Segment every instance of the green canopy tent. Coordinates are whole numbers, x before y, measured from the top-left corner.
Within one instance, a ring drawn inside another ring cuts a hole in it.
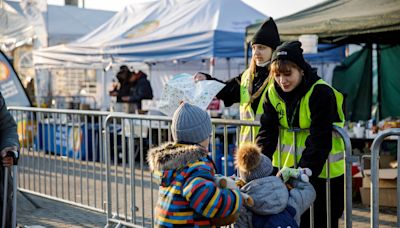
[[[400,5],[399,0],[329,0],[299,12],[276,20],[276,22],[282,41],[297,40],[300,35],[307,34],[313,34],[318,35],[320,43],[334,43],[338,44],[355,43],[398,43],[400,34]],[[248,26],[246,30],[246,41],[249,42],[261,23]]]
[[[367,51],[362,54],[355,54],[359,58],[346,61],[342,66],[334,71],[333,85],[344,93],[349,89],[349,84],[359,84],[352,87],[361,91],[349,91],[346,95],[353,98],[346,101],[346,115],[349,120],[363,120],[371,118],[372,80],[372,44],[377,44],[378,82],[378,90],[379,118],[384,118],[388,116],[400,116],[400,105],[394,105],[400,96],[400,86],[395,86],[400,84],[400,68],[395,63],[400,61],[400,38],[400,0],[329,0],[294,14],[276,20],[277,25],[282,41],[297,40],[300,35],[310,34],[317,35],[319,43],[328,43],[341,45],[346,44],[357,44],[364,43]],[[250,40],[261,24],[256,24],[246,27],[246,50],[248,50]],[[359,106],[360,102],[366,104]],[[356,68],[350,64],[356,64]]]

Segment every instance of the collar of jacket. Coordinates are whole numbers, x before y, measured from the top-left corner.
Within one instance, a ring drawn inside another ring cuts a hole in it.
[[[147,158],[149,166],[152,171],[159,171],[175,169],[181,168],[186,166],[187,164],[195,162],[199,160],[208,156],[207,150],[203,147],[199,145],[178,144],[170,142],[157,147],[150,150]]]

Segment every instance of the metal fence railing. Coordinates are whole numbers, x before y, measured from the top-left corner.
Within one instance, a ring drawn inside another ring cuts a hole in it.
[[[371,195],[371,227],[375,228],[379,227],[379,167],[379,157],[380,147],[385,138],[389,136],[397,136],[397,158],[400,158],[400,128],[395,128],[391,129],[388,129],[379,133],[372,143],[371,156],[371,189],[370,187]],[[399,199],[400,195],[400,183],[399,178],[397,178],[397,227],[400,227],[400,203]],[[400,168],[397,166],[397,177],[400,176]]]
[[[333,135],[338,136],[343,140],[345,150],[343,156],[345,163],[345,167],[344,174],[345,178],[344,187],[344,201],[345,205],[344,218],[344,227],[349,228],[353,227],[352,226],[352,164],[354,162],[358,159],[352,156],[352,150],[350,138],[345,130],[339,127],[334,125],[333,128]],[[327,222],[326,227],[329,228],[331,227],[331,191],[330,168],[329,170],[330,162],[329,157],[326,162],[326,176],[328,177],[326,180],[326,214],[327,212],[326,220]],[[297,148],[297,140],[299,137],[299,133],[303,131],[310,131],[307,129],[305,130],[295,129],[289,131],[293,133],[293,143],[291,146],[290,151],[293,151],[294,159],[294,166],[297,167],[297,157],[301,152],[301,148]],[[279,137],[278,142],[278,164],[281,165],[282,149],[283,147],[281,137]],[[310,227],[314,227],[314,209],[312,205],[310,208]],[[280,136],[282,131],[280,130]]]
[[[21,156],[19,166],[19,190],[25,192],[60,201],[107,214],[107,221],[108,225],[119,224],[134,227],[143,226],[152,228],[154,220],[154,209],[158,195],[158,187],[153,182],[146,160],[146,153],[149,149],[168,141],[173,141],[170,129],[171,117],[138,115],[103,112],[33,108],[9,107],[10,111],[18,123],[18,128],[21,145]],[[231,175],[235,173],[233,162],[234,151],[239,145],[239,132],[241,126],[257,127],[260,123],[234,120],[212,119],[213,125],[210,148],[210,154],[217,165],[217,172],[226,175]],[[351,213],[352,209],[351,194],[351,166],[353,161],[350,140],[343,129],[334,127],[335,132],[343,138],[346,149],[344,157],[346,162],[345,205],[345,227],[351,227]]]
[[[344,200],[345,204],[344,221],[344,227],[349,228],[353,227],[352,226],[352,207],[353,209],[352,202],[352,163],[358,160],[356,158],[352,156],[352,148],[350,139],[346,131],[342,128],[335,126],[333,127],[334,131],[338,133],[343,140],[345,147],[345,152],[344,156],[345,162],[345,169],[344,173],[345,177],[345,191]],[[330,204],[330,195],[327,199]]]
[[[120,224],[133,227],[138,225],[147,227],[151,227],[154,222],[154,209],[158,195],[158,186],[153,184],[152,176],[145,161],[147,150],[168,141],[172,141],[170,129],[171,121],[171,117],[150,116],[123,114],[110,114],[106,119],[104,127],[106,137],[105,142],[107,170],[107,204],[108,224]],[[257,123],[252,123],[241,121],[212,119],[213,126],[210,149],[210,153],[214,160],[217,165],[217,172],[225,174],[233,174],[234,170],[232,152],[238,145],[239,128],[236,126],[245,125],[257,126]],[[118,141],[118,145],[114,143]]]
[[[21,145],[20,154],[19,191],[25,192],[57,200],[98,211],[104,212],[105,192],[105,169],[102,130],[102,124],[108,112],[92,112],[73,110],[65,110],[34,108],[9,107],[10,112],[17,122],[19,139]]]

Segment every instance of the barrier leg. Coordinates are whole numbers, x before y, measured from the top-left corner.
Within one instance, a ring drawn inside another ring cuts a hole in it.
[[[7,202],[7,198],[8,190],[7,192],[8,186],[8,169],[7,167],[3,167],[4,171],[4,175],[3,179],[4,183],[3,194],[3,205],[1,225],[2,228],[5,228],[6,220]]]

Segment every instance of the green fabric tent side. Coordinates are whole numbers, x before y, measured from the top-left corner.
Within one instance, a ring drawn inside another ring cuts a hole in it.
[[[379,80],[380,87],[379,87],[381,99],[381,117],[384,118],[391,116],[394,117],[400,117],[400,101],[399,103],[400,95],[400,45],[393,46],[387,45],[380,45],[379,65]]]
[[[370,119],[371,115],[372,95],[372,52],[371,48],[363,48],[363,49],[350,55],[347,59],[345,59],[341,65],[336,67],[334,71],[332,85],[345,96],[345,108],[346,120],[354,121]]]

